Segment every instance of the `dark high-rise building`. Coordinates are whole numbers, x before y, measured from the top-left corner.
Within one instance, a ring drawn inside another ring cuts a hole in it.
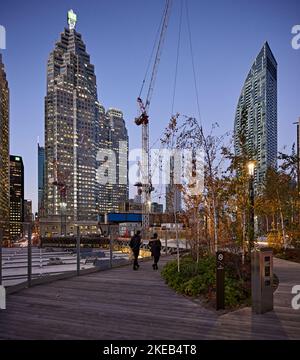
[[[119,110],[110,107],[106,114],[106,118],[108,122],[108,147],[115,155],[115,164],[111,164],[115,169],[115,181],[112,181],[112,184],[108,184],[106,188],[107,192],[100,196],[100,198],[106,198],[108,202],[108,206],[107,211],[117,211],[119,203],[122,202],[127,201],[129,196],[128,171],[128,134],[123,117],[123,113]]]
[[[151,205],[151,213],[163,213],[163,205],[159,203],[155,202],[152,202]]]
[[[76,16],[73,11],[69,11],[68,16],[69,27],[65,28],[49,57],[47,69],[47,94],[45,98],[45,195],[44,202],[47,216],[59,216],[63,206],[68,221],[92,221],[97,219],[96,162],[97,147],[96,138],[98,122],[97,91],[95,72],[81,35],[75,30]]]
[[[41,216],[44,212],[44,182],[45,164],[45,148],[41,146],[38,143],[38,212]]]
[[[20,236],[22,232],[23,225],[22,224],[24,221],[24,169],[22,157],[10,155],[10,160],[10,240],[17,240]]]
[[[257,56],[248,74],[240,95],[236,111],[234,128],[235,144],[235,151],[238,156],[241,152],[239,137],[242,127],[246,137],[246,148],[249,156],[256,160],[255,183],[261,185],[268,168],[277,166],[277,63],[267,42],[266,42]]]
[[[128,173],[128,134],[122,111],[111,107],[105,114],[104,106],[99,106],[99,119],[98,142],[99,146],[98,161],[98,166],[103,166],[102,169],[99,167],[97,180],[98,182],[98,207],[101,214],[112,211],[118,211],[120,203],[124,203],[128,201],[129,194]]]
[[[9,90],[1,54],[0,55],[0,228],[3,229],[3,239],[5,243],[9,241],[9,202],[10,198],[9,179]]]

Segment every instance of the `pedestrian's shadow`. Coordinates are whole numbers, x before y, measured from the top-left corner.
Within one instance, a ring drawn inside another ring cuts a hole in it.
[[[251,312],[251,327],[252,339],[264,340],[264,335],[265,333],[265,338],[270,339],[270,338],[278,340],[288,340],[289,337],[284,328],[280,319],[274,310],[264,314],[256,314]]]

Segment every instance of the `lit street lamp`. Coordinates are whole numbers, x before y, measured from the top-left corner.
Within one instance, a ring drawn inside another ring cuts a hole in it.
[[[254,246],[254,228],[255,224],[254,215],[254,181],[255,165],[255,161],[249,161],[247,164],[248,173],[249,177],[249,211],[248,232],[248,241],[249,257]]]

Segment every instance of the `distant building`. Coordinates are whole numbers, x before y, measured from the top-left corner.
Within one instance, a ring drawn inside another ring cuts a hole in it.
[[[45,148],[41,146],[38,143],[38,212],[39,214],[43,214],[44,210],[44,182],[45,162]]]
[[[24,222],[32,222],[33,220],[32,205],[32,201],[30,200],[24,200],[23,210],[24,212]]]
[[[263,46],[256,58],[248,74],[240,95],[236,111],[234,129],[235,152],[238,156],[241,152],[240,141],[240,134],[242,129],[244,129],[246,140],[246,148],[249,155],[253,160],[256,160],[255,183],[261,185],[265,177],[268,167],[277,167],[277,62],[267,42]]]
[[[134,198],[134,202],[139,203],[141,204],[142,202],[142,195],[136,194]]]
[[[18,156],[11,155],[10,158],[10,240],[17,240],[21,235],[23,230],[24,214],[24,169],[22,157]]]
[[[6,244],[9,240],[9,206],[10,198],[9,175],[9,164],[10,160],[9,153],[9,90],[3,63],[2,60],[2,54],[0,54],[0,226],[3,230],[3,239]]]
[[[151,205],[151,213],[163,213],[163,204],[160,204],[156,202],[152,202]]]
[[[101,154],[98,165],[104,170],[100,170],[98,181],[98,208],[100,214],[117,211],[119,208],[119,204],[128,201],[129,194],[128,171],[128,134],[122,112],[118,109],[110,108],[106,113],[102,105],[99,112],[100,116],[99,141]]]
[[[179,212],[182,210],[181,197],[181,193],[177,186],[175,182],[175,170],[176,166],[174,156],[170,156],[170,181],[168,185],[166,187],[166,213],[170,213]]]
[[[124,201],[119,203],[118,210],[118,212],[122,213],[123,212],[138,213],[142,213],[142,204],[140,203],[135,202],[135,200],[133,199],[128,199],[130,200]]]

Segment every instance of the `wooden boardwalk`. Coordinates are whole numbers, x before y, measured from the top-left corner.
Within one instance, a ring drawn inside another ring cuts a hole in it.
[[[280,285],[275,294],[275,310],[265,315],[252,315],[251,309],[247,308],[221,316],[176,293],[165,285],[158,272],[152,271],[151,262],[141,263],[140,271],[133,271],[131,267],[127,266],[37,286],[9,295],[7,299],[7,310],[0,312],[0,339],[147,339],[169,340],[234,339],[300,339],[300,310],[296,311],[291,308],[291,289],[294,284],[300,284],[300,265],[281,260],[275,260],[275,271],[280,279]],[[160,266],[168,260],[162,259]]]

